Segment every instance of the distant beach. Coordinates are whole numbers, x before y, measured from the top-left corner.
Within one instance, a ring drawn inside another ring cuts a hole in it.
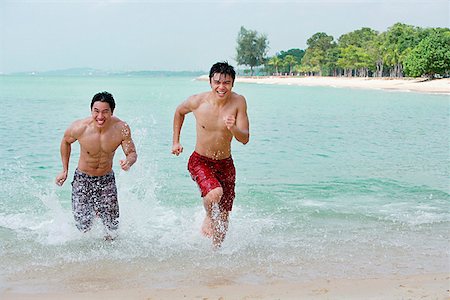
[[[321,77],[317,76],[303,77],[275,76],[254,76],[252,77],[237,77],[235,82],[246,83],[269,84],[288,85],[311,86],[323,86],[341,88],[377,89],[390,90],[405,91],[425,93],[450,94],[450,78],[429,80],[425,80],[422,78],[417,79],[379,78],[344,77]],[[209,76],[202,76],[197,79],[200,80],[207,80]]]

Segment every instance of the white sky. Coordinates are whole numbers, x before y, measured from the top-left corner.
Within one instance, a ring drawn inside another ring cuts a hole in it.
[[[241,26],[267,34],[270,48],[269,55],[292,48],[305,49],[307,39],[317,32],[325,32],[336,39],[343,34],[366,26],[382,32],[397,22],[423,27],[449,27],[449,0],[323,0],[259,1],[243,0],[227,1],[211,0],[207,1],[95,0],[39,0],[0,0],[0,73],[28,71],[39,71],[83,67],[114,71],[137,70],[180,70],[207,71],[214,62],[226,60],[236,66],[235,60],[237,35]]]

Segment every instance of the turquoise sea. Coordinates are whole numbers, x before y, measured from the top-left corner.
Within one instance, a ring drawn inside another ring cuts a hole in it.
[[[212,251],[210,242],[198,233],[204,214],[200,195],[185,166],[194,146],[195,136],[193,115],[187,117],[182,133],[183,154],[179,157],[171,156],[172,118],[176,106],[190,95],[210,89],[208,83],[187,77],[64,77],[0,76],[0,82],[0,249],[0,290],[27,291],[83,291],[140,286],[165,288],[224,283],[262,283],[280,280],[306,281],[318,278],[367,278],[449,271],[450,179],[450,101],[448,96],[402,92],[311,87],[263,85],[236,83],[234,90],[247,98],[250,122],[251,140],[246,146],[233,141],[233,156],[237,170],[236,196],[228,235],[221,251]],[[115,114],[130,125],[139,156],[137,164],[128,172],[121,171],[118,162],[124,156],[120,148],[116,153],[114,170],[118,184],[120,211],[120,231],[118,240],[105,243],[100,222],[87,234],[78,233],[71,214],[70,186],[79,153],[78,144],[73,145],[69,179],[63,187],[57,187],[53,182],[61,167],[59,144],[64,131],[73,120],[88,117],[91,97],[99,91],[111,91],[117,102]]]

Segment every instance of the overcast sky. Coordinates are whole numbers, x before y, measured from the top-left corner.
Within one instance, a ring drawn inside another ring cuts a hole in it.
[[[227,1],[211,0],[207,1],[95,0],[52,0],[0,0],[0,73],[56,70],[70,68],[86,67],[104,70],[174,70],[208,71],[213,62],[227,60],[235,66],[236,40],[241,26],[267,35],[270,47],[269,55],[293,48],[305,49],[307,39],[317,32],[325,32],[337,39],[340,35],[366,26],[381,32],[397,22],[423,27],[449,27],[449,0],[325,0],[257,1],[243,0]]]

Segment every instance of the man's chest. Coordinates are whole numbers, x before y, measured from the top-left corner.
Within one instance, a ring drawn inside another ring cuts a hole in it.
[[[112,134],[106,133],[108,134],[90,133],[87,132],[82,136],[78,140],[82,148],[91,153],[107,152],[106,153],[114,152],[120,144],[121,140],[120,136]]]
[[[226,128],[225,121],[224,121],[227,116],[236,114],[235,110],[231,107],[215,108],[210,105],[203,105],[198,108],[194,113],[198,125],[207,130],[225,130]]]

